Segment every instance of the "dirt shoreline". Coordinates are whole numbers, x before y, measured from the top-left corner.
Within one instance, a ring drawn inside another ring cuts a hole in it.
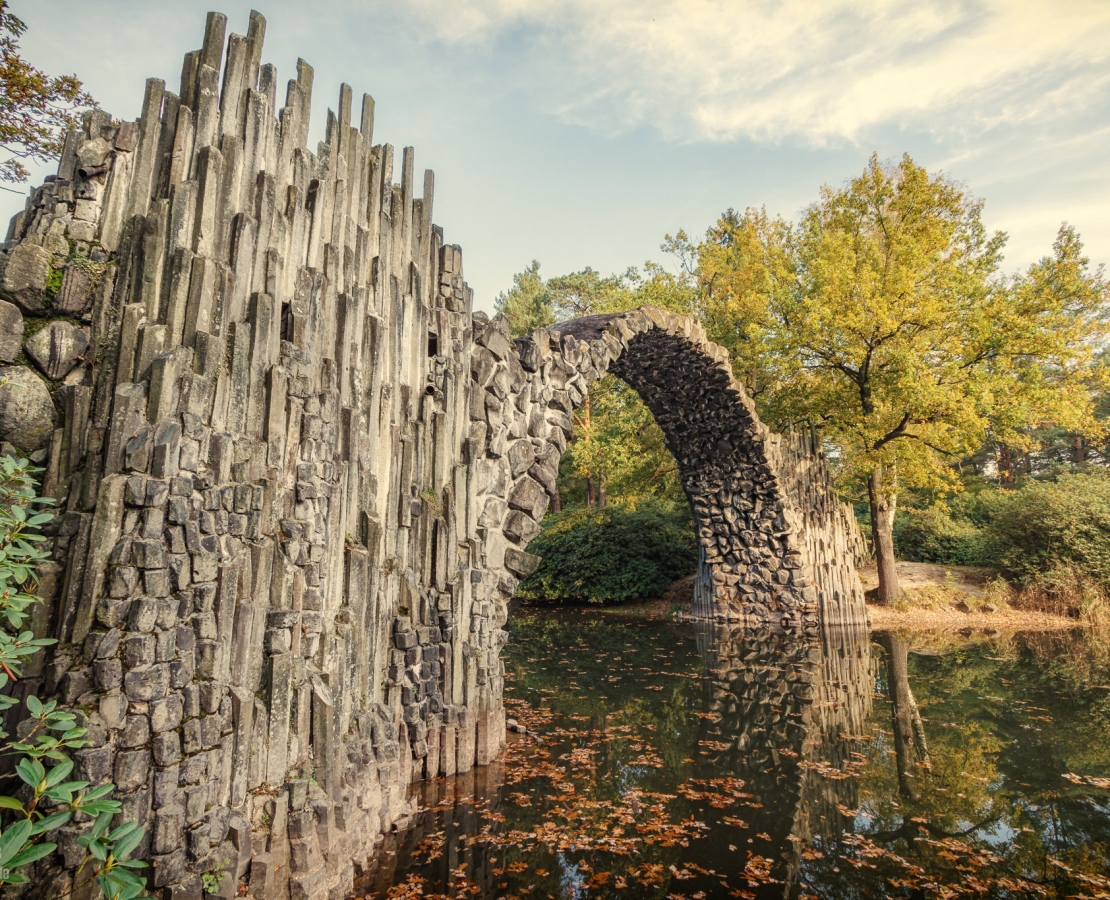
[[[963,632],[978,632],[1028,630],[1051,631],[1082,627],[1082,623],[1073,618],[1037,611],[1018,609],[992,595],[989,584],[997,575],[990,569],[898,561],[897,566],[900,583],[906,595],[892,607],[868,601],[867,608],[872,630],[937,630]],[[859,569],[859,575],[866,593],[878,586],[876,567],[872,564]]]
[[[1084,627],[1074,618],[1034,611],[1017,609],[995,598],[988,586],[996,574],[988,569],[899,561],[897,571],[906,596],[895,606],[885,606],[869,601],[866,606],[869,626],[874,631],[924,631],[987,634],[1021,631],[1057,631]],[[688,603],[693,587],[693,575],[673,583],[661,598],[652,598],[610,606],[570,605],[559,607],[565,611],[587,614],[598,614],[617,619],[669,620]],[[877,575],[873,564],[858,570],[865,592],[877,588]]]
[[[919,608],[895,609],[868,603],[867,610],[871,629],[879,631],[894,631],[898,630],[972,632],[1031,630],[1046,631],[1074,629],[1083,626],[1078,620],[1066,617],[1005,607],[1001,607],[994,613],[973,612],[965,613],[955,609],[923,609]]]

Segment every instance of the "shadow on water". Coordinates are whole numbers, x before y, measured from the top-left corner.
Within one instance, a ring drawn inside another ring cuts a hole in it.
[[[411,827],[388,837],[375,867],[359,882],[359,897],[655,898],[761,897],[1108,896],[1110,674],[1106,653],[1082,636],[1010,636],[976,644],[832,628],[817,642],[709,623],[680,624],[574,611],[522,611],[510,619],[511,641],[505,652],[506,706],[531,733],[514,737],[496,765],[425,786]]]

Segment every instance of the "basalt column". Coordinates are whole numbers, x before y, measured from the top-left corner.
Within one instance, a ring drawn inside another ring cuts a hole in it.
[[[461,254],[432,223],[433,173],[416,174],[413,152],[374,142],[374,100],[364,95],[359,110],[345,85],[315,153],[306,148],[313,70],[301,61],[279,107],[277,72],[262,62],[263,17],[252,13],[246,35],[226,35],[223,15],[209,15],[201,49],[186,55],[177,93],[151,79],[139,120],[119,123],[98,109],[68,138],[57,174],[36,190],[12,224],[0,260],[6,359],[14,359],[25,336],[28,365],[16,368],[13,388],[25,392],[0,438],[45,460],[45,492],[58,500],[52,577],[41,581],[48,602],[37,628],[61,641],[42,672],[19,689],[52,693],[77,710],[95,744],[77,753],[77,778],[115,782],[127,818],[148,827],[139,855],[153,861],[152,882],[168,896],[199,897],[200,877],[230,859],[229,891],[247,885],[255,898],[345,896],[355,864],[372,854],[379,835],[408,814],[408,783],[489,762],[503,744],[499,631],[492,611],[499,584],[487,572],[474,506],[476,465],[470,447],[471,293],[463,281]],[[82,857],[77,824],[62,830],[58,864],[71,868]],[[43,896],[62,896],[69,874],[40,878]]]

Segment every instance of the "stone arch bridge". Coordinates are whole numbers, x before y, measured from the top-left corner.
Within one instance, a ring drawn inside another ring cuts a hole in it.
[[[416,178],[413,150],[375,141],[375,101],[343,86],[319,147],[307,147],[313,72],[302,60],[280,101],[277,71],[263,61],[264,18],[252,12],[245,34],[226,34],[226,17],[211,13],[199,49],[186,55],[178,85],[150,79],[138,119],[121,122],[96,109],[67,138],[57,174],[32,191],[0,250],[0,396],[0,440],[40,461],[60,514],[48,528],[53,561],[42,567],[34,631],[59,640],[49,659],[29,667],[13,691],[48,693],[77,710],[93,744],[75,754],[77,779],[115,782],[123,816],[148,827],[138,854],[153,862],[152,883],[169,898],[200,897],[200,874],[223,865],[257,898],[340,898],[382,834],[409,814],[408,784],[488,763],[504,744],[502,627],[517,580],[536,564],[525,548],[536,532],[576,407],[591,381],[612,370],[638,390],[663,426],[697,519],[704,561],[695,614],[782,627],[802,642],[824,627],[864,617],[852,560],[862,547],[849,515],[830,491],[826,464],[807,435],[774,436],[760,422],[723,354],[693,321],[650,309],[573,321],[513,343],[503,321],[473,312],[460,251],[432,221],[434,177]],[[33,879],[40,896],[63,896],[82,854],[77,822],[58,831],[59,851]]]
[[[487,567],[507,569],[503,594],[511,596],[516,577],[527,577],[539,562],[523,549],[537,533],[554,491],[560,457],[573,433],[571,412],[583,402],[589,385],[610,371],[632,386],[650,408],[677,463],[698,531],[702,572],[690,611],[693,616],[785,627],[816,636],[819,625],[858,624],[865,615],[854,564],[864,547],[850,511],[832,494],[827,465],[806,435],[784,437],[770,432],[759,420],[753,404],[733,374],[726,349],[709,341],[701,325],[691,317],[646,307],[628,313],[591,316],[568,321],[510,343],[504,321],[476,318],[472,356],[471,445],[481,450],[476,465],[479,526],[485,530]]]

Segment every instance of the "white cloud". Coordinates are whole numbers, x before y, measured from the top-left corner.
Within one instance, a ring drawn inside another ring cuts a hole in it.
[[[1051,121],[1104,104],[1110,93],[1110,5],[1102,0],[1068,0],[1067,4],[1013,0],[870,0],[603,0],[412,0],[408,14],[428,39],[460,49],[490,50],[511,43],[528,51],[510,75],[561,120],[612,135],[648,125],[672,140],[800,140],[816,146],[862,140],[870,129],[895,124],[937,134],[981,133],[1000,125]]]

